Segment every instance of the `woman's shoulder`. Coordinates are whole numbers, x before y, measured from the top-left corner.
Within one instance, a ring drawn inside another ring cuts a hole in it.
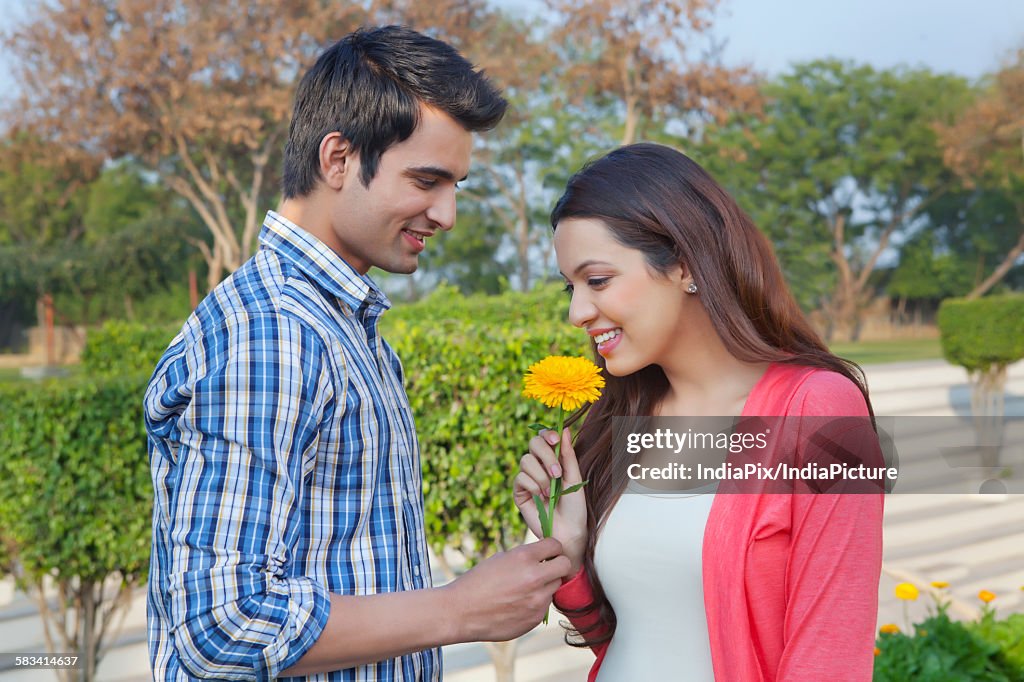
[[[859,416],[867,414],[866,403],[860,389],[851,379],[840,373],[832,370],[804,365],[776,363],[769,367],[757,394],[758,404],[754,406],[759,414],[821,416]]]

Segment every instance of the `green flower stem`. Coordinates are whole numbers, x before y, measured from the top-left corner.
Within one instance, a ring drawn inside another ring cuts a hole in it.
[[[537,509],[543,538],[547,538],[553,536],[553,520],[557,505],[560,497],[579,491],[589,481],[583,481],[563,490],[562,477],[551,477],[548,502],[546,506],[539,495],[534,495],[533,499]],[[564,411],[560,406],[557,432],[559,439],[555,447],[556,459],[560,453],[560,447],[565,416]],[[548,613],[543,620],[544,625],[548,624]],[[540,425],[531,425],[532,428]]]
[[[542,512],[540,516],[543,538],[552,537],[553,531],[553,522],[558,500],[562,493],[562,478],[553,476],[550,481],[548,507],[545,511],[538,498],[537,501],[538,511]],[[564,409],[560,405],[557,430],[558,440],[555,446],[556,462],[560,454],[560,448],[564,426]],[[549,619],[549,613],[547,610],[542,622],[547,626]]]

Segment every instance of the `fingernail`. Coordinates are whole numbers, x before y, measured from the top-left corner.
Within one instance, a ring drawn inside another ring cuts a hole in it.
[[[562,474],[562,470],[559,464],[555,462],[555,464],[551,466],[550,471],[553,477],[560,477]]]
[[[545,434],[545,439],[550,445],[554,445],[558,443],[559,439],[558,435],[554,431],[550,431]]]

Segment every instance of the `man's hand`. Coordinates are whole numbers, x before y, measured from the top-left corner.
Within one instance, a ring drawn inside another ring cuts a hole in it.
[[[546,613],[554,593],[571,570],[571,562],[562,553],[562,544],[552,537],[498,554],[484,561],[443,588],[452,602],[459,631],[457,637],[458,641],[504,641],[518,637],[536,626]]]

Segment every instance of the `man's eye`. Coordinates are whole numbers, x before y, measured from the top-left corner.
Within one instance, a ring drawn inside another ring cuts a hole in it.
[[[437,184],[437,179],[421,178],[417,178],[416,181],[422,188],[426,189],[430,189],[434,188]]]

